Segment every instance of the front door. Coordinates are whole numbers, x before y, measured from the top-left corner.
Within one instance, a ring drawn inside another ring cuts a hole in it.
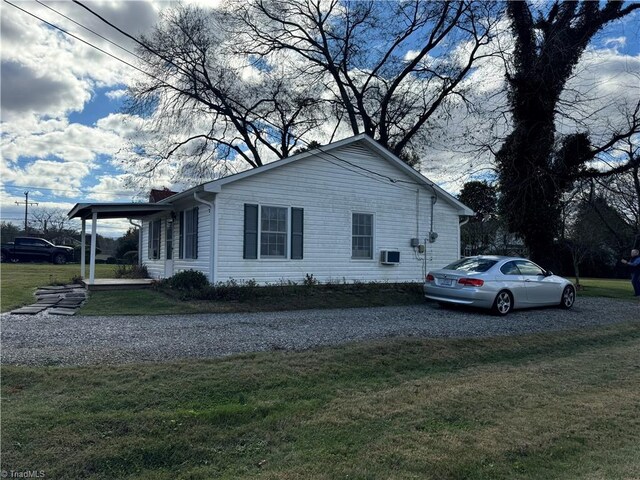
[[[165,270],[164,274],[165,278],[171,277],[173,274],[173,224],[174,223],[170,218],[166,222],[166,233],[165,235],[166,243],[165,266]]]

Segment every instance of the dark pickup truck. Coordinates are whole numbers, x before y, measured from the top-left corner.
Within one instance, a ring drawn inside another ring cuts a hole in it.
[[[73,260],[73,248],[66,246],[57,246],[46,240],[41,238],[21,237],[17,237],[14,242],[1,245],[1,262],[16,261],[45,262],[51,262],[55,264],[63,264],[69,261]]]

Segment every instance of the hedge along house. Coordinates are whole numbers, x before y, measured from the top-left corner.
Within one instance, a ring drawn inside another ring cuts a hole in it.
[[[142,261],[154,278],[168,277],[179,271],[191,269],[203,271],[212,283],[254,280],[261,284],[289,281],[300,282],[309,274],[321,282],[356,281],[421,282],[426,268],[442,266],[458,258],[460,249],[460,220],[474,212],[367,136],[359,135],[250,170],[202,184],[154,203],[130,205],[149,209],[147,215],[135,217],[142,219]],[[109,204],[79,204],[70,212],[69,217],[93,218],[95,208],[109,208]]]

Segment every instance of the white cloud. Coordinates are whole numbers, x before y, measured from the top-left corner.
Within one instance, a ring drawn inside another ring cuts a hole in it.
[[[127,94],[128,93],[126,89],[119,89],[115,90],[112,90],[105,93],[105,94],[108,98],[112,100],[124,98]]]

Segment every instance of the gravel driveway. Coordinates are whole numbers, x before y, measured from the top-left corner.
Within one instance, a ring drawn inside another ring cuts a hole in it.
[[[65,317],[42,314],[34,316],[2,315],[2,363],[6,365],[72,365],[115,364],[188,358],[211,358],[240,353],[279,349],[296,350],[392,336],[411,336],[428,338],[457,337],[486,337],[563,330],[640,320],[640,303],[600,298],[580,298],[569,312],[557,308],[517,311],[501,319],[483,312],[444,309],[433,303],[397,307],[293,311],[287,312],[145,316],[86,316]]]

